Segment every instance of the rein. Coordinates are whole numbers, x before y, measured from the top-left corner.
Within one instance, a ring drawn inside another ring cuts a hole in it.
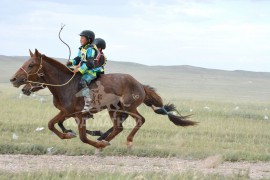
[[[61,84],[55,84],[45,83],[34,81],[30,81],[28,80],[29,76],[33,75],[37,75],[36,74],[40,77],[44,76],[44,73],[39,73],[39,72],[42,68],[43,66],[42,65],[43,59],[41,55],[41,59],[39,60],[41,60],[38,70],[34,73],[30,74],[22,67],[19,68],[21,69],[26,73],[27,77],[28,78],[24,81],[27,83],[39,84],[42,86],[40,87],[49,86],[58,87],[67,85],[75,76],[77,74],[75,73],[73,71],[68,68],[71,72],[73,72],[73,73],[72,77],[65,83]]]

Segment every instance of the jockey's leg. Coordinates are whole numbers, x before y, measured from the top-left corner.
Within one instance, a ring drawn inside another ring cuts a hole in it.
[[[88,86],[92,80],[96,78],[97,77],[90,74],[86,73],[82,76],[82,78],[80,83],[80,87],[82,90],[82,95],[84,98],[84,100],[85,104],[83,109],[82,112],[83,113],[89,112],[89,111],[91,108],[91,102],[90,91]]]
[[[85,102],[82,112],[85,113],[83,112],[88,112],[90,108],[91,97],[90,96],[90,91],[87,85],[87,83],[85,79],[84,81],[83,77],[80,82],[80,88],[82,88],[82,95],[84,98],[84,102]]]

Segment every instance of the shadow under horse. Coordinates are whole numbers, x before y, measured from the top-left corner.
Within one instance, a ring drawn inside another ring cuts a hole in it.
[[[89,114],[82,114],[81,111],[84,106],[84,99],[82,96],[78,96],[79,82],[81,78],[81,74],[75,74],[69,70],[66,66],[59,62],[42,54],[40,54],[37,49],[33,54],[30,50],[30,57],[17,71],[10,80],[14,87],[19,87],[22,85],[30,83],[32,85],[39,84],[37,85],[47,86],[53,96],[53,104],[60,112],[48,122],[48,128],[56,134],[60,139],[70,139],[74,137],[73,133],[60,132],[55,128],[55,124],[63,123],[66,119],[71,117],[75,118],[78,125],[79,135],[81,141],[100,149],[105,148],[114,137],[120,133],[123,129],[122,123],[130,116],[137,122],[127,138],[127,143],[128,147],[132,146],[134,136],[140,128],[145,123],[145,118],[137,111],[137,107],[143,103],[152,108],[157,114],[166,115],[168,116],[169,120],[178,126],[192,126],[198,123],[187,119],[189,116],[174,115],[173,111],[176,111],[175,105],[171,104],[164,105],[161,97],[157,94],[153,88],[143,85],[131,76],[127,74],[106,74],[101,76],[96,82],[92,82],[89,87],[94,92],[92,96],[100,90],[97,81],[105,94],[102,98],[97,97],[98,101],[92,104]],[[110,117],[113,123],[113,130],[105,137],[103,141],[93,141],[87,137],[86,121],[90,116],[103,110],[107,109]]]

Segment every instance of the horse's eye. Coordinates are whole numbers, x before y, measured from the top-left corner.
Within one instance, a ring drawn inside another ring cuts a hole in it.
[[[35,65],[33,64],[29,64],[29,66],[27,67],[31,68]]]

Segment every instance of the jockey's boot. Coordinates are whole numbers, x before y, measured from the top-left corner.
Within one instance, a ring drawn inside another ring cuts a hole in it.
[[[91,107],[90,106],[91,101],[90,92],[90,91],[87,85],[87,82],[86,81],[82,79],[80,83],[80,87],[82,88],[82,95],[84,98],[84,100],[85,104],[83,110],[82,108],[82,113],[90,112],[89,111]]]

